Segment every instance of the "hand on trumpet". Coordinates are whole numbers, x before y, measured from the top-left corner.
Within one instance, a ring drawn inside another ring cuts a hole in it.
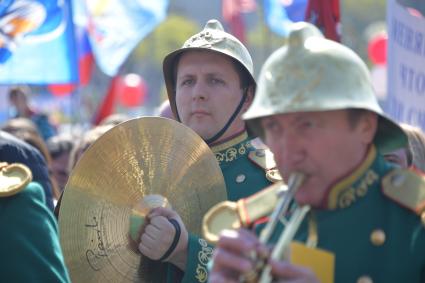
[[[269,253],[268,248],[259,242],[256,236],[252,232],[241,229],[237,231],[226,230],[222,233],[215,249],[212,268],[209,275],[209,283],[215,283],[224,282],[228,283],[235,282],[240,282],[240,278],[245,278],[249,280],[258,270],[257,260],[253,258],[261,259],[267,258]],[[319,283],[314,273],[309,269],[300,266],[296,266],[286,261],[275,261],[271,260],[267,263],[271,264],[272,269],[271,271],[275,282]]]
[[[148,223],[145,227],[140,239],[140,243],[138,248],[141,253],[152,260],[157,260],[171,262],[179,268],[184,271],[186,266],[186,262],[188,241],[188,233],[179,215],[171,209],[162,207],[159,207],[152,209],[148,216]]]

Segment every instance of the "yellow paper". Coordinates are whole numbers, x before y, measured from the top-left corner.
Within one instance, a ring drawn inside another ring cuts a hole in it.
[[[334,275],[335,255],[331,252],[320,249],[314,248],[310,248],[298,242],[292,242],[290,246],[290,255],[291,263],[302,266],[310,268],[314,272],[321,283],[334,283]]]

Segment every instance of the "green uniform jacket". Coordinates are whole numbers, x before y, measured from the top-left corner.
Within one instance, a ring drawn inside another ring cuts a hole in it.
[[[272,184],[266,177],[265,170],[259,166],[248,157],[249,153],[254,151],[262,154],[263,150],[256,147],[248,137],[247,132],[244,133],[224,143],[211,147],[212,151],[214,152],[219,163],[225,180],[228,200],[235,201],[249,196]],[[167,282],[182,282],[186,283],[193,282],[206,282],[208,278],[207,265],[212,256],[213,250],[212,246],[208,245],[206,241],[196,235],[189,235],[188,251],[187,266],[184,274],[175,268],[170,268]]]
[[[317,247],[335,253],[335,265],[334,282],[339,283],[373,282],[392,283],[399,283],[403,282],[416,283],[425,282],[425,227],[416,213],[403,207],[385,195],[382,190],[382,178],[394,169],[372,148],[362,165],[353,173],[337,183],[329,190],[327,197],[320,209],[313,209],[311,214],[306,217],[294,239],[306,243],[309,234],[314,234],[319,238]],[[378,232],[386,236],[379,241],[372,241],[373,236]],[[310,231],[312,221],[317,224],[317,233]]]
[[[0,281],[5,282],[70,282],[62,254],[58,237],[58,231],[57,224],[53,215],[46,206],[43,190],[39,184],[35,183],[30,183],[24,190],[12,196],[0,198],[0,221],[1,225],[0,240],[0,249],[1,253],[0,266]]]

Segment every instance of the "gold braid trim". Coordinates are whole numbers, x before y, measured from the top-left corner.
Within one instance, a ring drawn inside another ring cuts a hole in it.
[[[338,197],[337,206],[339,208],[346,208],[352,204],[357,200],[360,198],[364,197],[367,193],[369,189],[375,182],[379,180],[379,176],[375,171],[371,169],[365,175],[365,176],[356,187],[351,187],[347,188],[344,192],[343,190]]]
[[[198,241],[201,247],[201,249],[198,253],[198,264],[196,270],[196,274],[195,278],[200,282],[203,283],[207,281],[208,277],[208,273],[207,266],[208,262],[212,259],[213,249],[214,248],[209,247],[207,243],[204,239],[199,239]]]
[[[253,147],[250,142],[251,141],[247,141],[238,145],[237,147],[231,147],[226,149],[226,150],[219,152],[215,152],[215,154],[216,158],[219,163],[226,162],[231,162],[235,160],[239,157],[247,154],[248,150],[253,148]]]

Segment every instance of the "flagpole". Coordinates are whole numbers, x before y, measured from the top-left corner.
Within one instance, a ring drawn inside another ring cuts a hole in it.
[[[269,28],[267,26],[264,15],[264,5],[262,9],[258,9],[259,11],[259,17],[262,24],[263,30],[262,34],[263,34],[262,62],[266,62],[265,61],[269,55],[271,46],[270,45],[270,40],[271,40]]]

